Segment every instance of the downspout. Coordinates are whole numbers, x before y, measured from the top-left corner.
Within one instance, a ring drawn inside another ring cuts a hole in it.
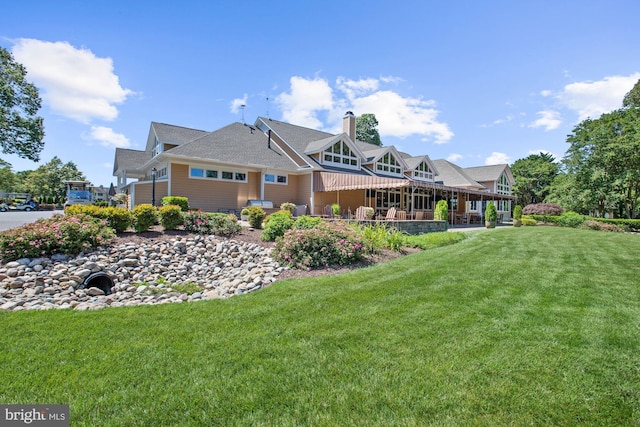
[[[315,197],[314,186],[314,173],[312,170],[311,174],[310,185],[310,195],[311,193],[310,202],[310,207],[309,211],[312,216],[314,213],[314,201]]]

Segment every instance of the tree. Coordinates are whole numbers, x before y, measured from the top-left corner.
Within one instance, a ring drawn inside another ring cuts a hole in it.
[[[20,157],[39,162],[39,156],[44,146],[44,133],[43,118],[36,115],[41,106],[41,101],[37,88],[25,79],[27,72],[23,65],[16,62],[11,54],[5,49],[0,46],[0,143],[2,147],[2,152],[6,154],[15,154]]]
[[[66,185],[62,182],[65,180],[85,180],[85,176],[78,170],[76,165],[72,162],[64,163],[56,156],[49,162],[30,172],[25,178],[24,184],[25,186],[25,192],[31,193],[39,199],[47,198],[51,197],[57,202],[64,200],[66,193]]]
[[[560,165],[555,162],[555,158],[550,154],[541,152],[538,154],[533,154],[523,159],[519,159],[511,165],[511,170],[515,180],[514,193],[518,198],[518,203],[523,206],[531,204],[540,203],[544,202],[550,191],[552,184],[560,169]]]
[[[374,114],[370,114],[366,113],[356,118],[356,139],[361,141],[366,142],[380,146],[382,145],[379,133],[377,129],[378,124],[379,124]]]
[[[10,165],[5,162],[1,162],[4,163],[0,167],[0,190],[8,192],[12,192],[16,191],[17,181],[16,175],[14,174]]]
[[[623,108],[630,108],[634,107],[636,108],[640,108],[640,79],[629,92],[625,96],[623,100]]]

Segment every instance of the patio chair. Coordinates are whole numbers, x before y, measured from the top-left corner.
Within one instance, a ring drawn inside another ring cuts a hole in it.
[[[415,213],[415,220],[424,220],[424,211],[418,211],[416,212]]]
[[[333,215],[333,210],[331,206],[332,205],[326,205],[323,209],[323,215],[321,215],[325,218],[333,218],[334,214]]]
[[[359,221],[362,221],[367,219],[366,217],[366,213],[365,206],[361,206],[357,208],[355,212],[355,219]]]
[[[386,215],[384,219],[390,221],[395,221],[396,219],[396,213],[397,211],[395,207],[393,207],[388,210]]]
[[[407,212],[403,210],[399,210],[396,212],[396,216],[397,220],[402,221],[406,221],[407,219]]]

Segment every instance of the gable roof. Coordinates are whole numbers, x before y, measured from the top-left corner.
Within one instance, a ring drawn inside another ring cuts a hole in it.
[[[499,164],[495,165],[481,166],[475,167],[471,167],[465,168],[466,173],[475,180],[481,182],[493,181],[497,181],[502,173],[505,172],[507,173],[507,179],[510,179],[512,183],[514,182],[511,174],[510,169],[507,164]]]
[[[433,162],[438,171],[436,178],[437,181],[442,181],[444,186],[455,187],[463,187],[473,189],[479,189],[483,190],[487,187],[476,181],[472,178],[460,167],[444,159],[433,160]]]
[[[150,159],[150,154],[145,151],[121,148],[116,148],[113,173],[115,175],[117,171],[138,172],[142,172],[140,168],[143,165]]]
[[[406,153],[401,153],[403,156],[403,158],[409,169],[413,170],[417,168],[423,161],[427,164],[435,176],[439,175],[439,171],[434,163],[429,157],[428,155],[424,155],[408,157],[404,157]]]
[[[173,145],[180,145],[200,137],[208,133],[209,132],[205,131],[178,126],[163,123],[151,122],[149,133],[146,146],[147,151],[153,150],[154,140],[156,137],[160,142]]]
[[[298,166],[275,144],[270,144],[270,148],[268,148],[267,136],[259,130],[251,126],[237,122],[210,133],[166,151],[164,155],[168,157],[175,157],[198,158],[204,160],[223,162],[253,167],[267,167],[277,169],[293,171],[299,170]]]

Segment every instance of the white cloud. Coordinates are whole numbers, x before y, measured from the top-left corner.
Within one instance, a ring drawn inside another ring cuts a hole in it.
[[[134,91],[120,87],[119,78],[114,72],[112,58],[97,58],[90,50],[76,48],[67,42],[50,42],[33,39],[18,39],[12,50],[14,57],[27,68],[29,79],[40,89],[43,100],[56,113],[83,123],[89,123],[92,119],[113,120],[117,118],[118,111],[115,105],[124,102]]]
[[[335,91],[326,80],[321,78],[306,78],[295,76],[290,79],[290,90],[275,97],[283,112],[283,119],[289,122],[318,129],[323,128],[333,132],[342,132],[342,118],[346,110],[351,110],[357,115],[368,113],[374,113],[379,123],[378,128],[383,141],[385,136],[404,138],[415,135],[421,136],[424,141],[432,141],[437,144],[448,142],[454,135],[447,124],[438,120],[438,112],[435,108],[435,101],[418,98],[404,97],[393,91],[382,88],[382,84],[398,82],[400,78],[388,77],[378,79],[369,78],[353,80],[342,77],[336,78]],[[326,123],[322,122],[319,116],[321,112],[326,118]]]
[[[540,92],[541,96],[546,97],[552,96],[553,92],[550,90],[544,90]]]
[[[461,154],[456,153],[452,153],[445,159],[448,160],[450,162],[454,163],[459,160],[464,158],[463,157]]]
[[[607,113],[622,107],[622,101],[627,92],[631,90],[636,82],[640,79],[640,72],[625,76],[609,76],[601,80],[593,82],[588,81],[572,83],[564,87],[557,97],[561,104],[573,111],[577,112],[579,121],[585,120],[587,118],[598,118],[602,113]]]
[[[485,159],[485,165],[507,164],[511,163],[510,162],[510,158],[507,154],[498,152],[492,152],[490,156]]]
[[[88,138],[98,142],[102,145],[107,147],[122,148],[127,148],[131,146],[131,143],[125,135],[114,132],[111,128],[100,126],[92,126]]]
[[[103,162],[103,167],[106,169],[112,169],[113,167],[113,163],[109,162],[105,162],[104,164]]]
[[[546,110],[537,112],[539,118],[533,122],[528,125],[528,127],[533,128],[538,128],[542,127],[546,131],[554,130],[559,127],[562,123],[559,112],[551,110]]]
[[[318,129],[322,127],[322,123],[318,118],[318,112],[332,110],[334,106],[333,95],[333,91],[326,80],[319,78],[307,79],[297,76],[293,76],[290,80],[290,93],[283,92],[276,97],[276,101],[280,106],[282,110],[284,120],[294,124]]]
[[[233,100],[232,101],[230,105],[230,109],[233,114],[237,113],[240,109],[241,107],[246,106],[248,97],[248,94],[245,93],[243,97],[244,98],[237,98]]]

